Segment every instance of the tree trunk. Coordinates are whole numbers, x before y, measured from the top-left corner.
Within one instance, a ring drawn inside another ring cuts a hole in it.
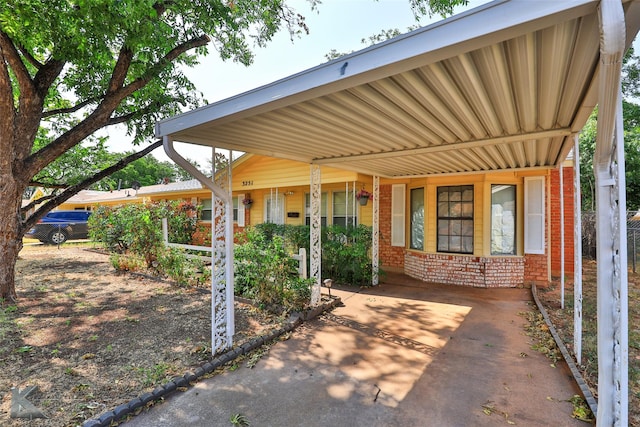
[[[19,215],[22,196],[21,187],[9,173],[0,173],[0,216],[0,306],[4,303],[11,303],[16,301],[17,297],[15,289],[15,266],[19,253],[22,248],[22,239],[21,220]]]

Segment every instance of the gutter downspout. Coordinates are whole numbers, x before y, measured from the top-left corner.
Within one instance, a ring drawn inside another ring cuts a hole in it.
[[[212,354],[233,347],[233,335],[235,331],[234,314],[233,238],[233,228],[232,213],[232,198],[229,192],[220,187],[175,151],[172,138],[168,136],[163,136],[163,146],[167,156],[179,165],[206,187],[218,198],[224,201],[226,215],[225,221],[224,248],[224,257],[220,247],[214,246],[212,254],[212,270],[220,266],[224,266],[224,279],[219,281],[219,276],[212,271]],[[212,245],[220,243],[214,233],[216,219],[212,217]],[[222,295],[219,291],[224,285],[224,301],[216,301]],[[213,200],[212,201],[212,212],[214,211]],[[220,334],[224,329],[225,335]]]
[[[597,250],[598,267],[597,272],[597,309],[598,395],[597,426],[626,426],[628,422],[628,293],[627,270],[625,176],[622,117],[621,70],[625,46],[625,17],[621,0],[602,0],[599,7],[600,23],[600,43],[598,111],[597,137],[593,164],[596,184]]]

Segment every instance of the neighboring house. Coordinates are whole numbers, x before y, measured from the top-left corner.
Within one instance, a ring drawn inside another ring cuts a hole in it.
[[[544,284],[560,273],[560,190],[558,169],[538,169],[529,171],[478,173],[459,176],[429,177],[400,180],[382,179],[380,183],[380,214],[379,257],[382,269],[401,271],[425,281],[481,287],[504,287],[527,285],[531,283]],[[266,222],[295,225],[309,224],[310,208],[309,168],[306,163],[247,154],[234,161],[232,184],[234,232],[248,225]],[[196,179],[110,192],[82,191],[58,208],[63,209],[91,209],[96,205],[111,205],[166,200],[187,200],[200,205],[202,224],[210,224],[212,216],[211,192]],[[373,192],[371,176],[329,167],[322,167],[321,221],[322,225],[373,224],[373,202],[362,205],[356,196],[361,189]],[[573,162],[567,161],[564,168],[565,240],[565,274],[573,272]],[[525,249],[525,241],[533,242]]]

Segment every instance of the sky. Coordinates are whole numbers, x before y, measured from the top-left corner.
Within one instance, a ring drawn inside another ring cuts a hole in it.
[[[215,102],[250,90],[313,67],[327,61],[325,55],[333,49],[342,53],[363,49],[367,46],[360,41],[383,30],[396,28],[404,32],[411,26],[418,24],[423,26],[442,18],[436,17],[432,20],[425,16],[417,23],[407,0],[322,0],[316,11],[312,11],[307,0],[292,0],[288,3],[305,17],[310,33],[292,41],[287,31],[280,31],[265,48],[254,50],[255,56],[253,64],[248,67],[230,61],[224,62],[220,59],[215,50],[211,49],[208,56],[203,58],[198,66],[186,70],[185,73],[195,85],[209,103]],[[133,149],[130,140],[122,128],[110,128],[106,133],[109,137],[109,147],[111,151],[121,152]],[[211,148],[195,148],[176,142],[176,150],[185,157],[197,160],[203,167],[211,156]],[[169,160],[161,147],[151,153],[161,161]],[[459,12],[487,2],[480,0],[472,0],[468,6],[455,10]],[[149,142],[154,138],[150,135]]]

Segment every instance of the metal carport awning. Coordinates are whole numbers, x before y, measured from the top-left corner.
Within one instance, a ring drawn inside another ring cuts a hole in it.
[[[604,311],[614,319],[599,335],[598,347],[616,351],[602,350],[600,372],[608,371],[599,381],[599,394],[607,403],[598,410],[598,424],[626,423],[628,351],[625,347],[626,327],[624,300],[610,296],[626,292],[626,283],[619,271],[626,269],[626,249],[616,211],[624,201],[624,167],[619,149],[621,132],[617,130],[619,91],[621,50],[630,45],[640,26],[640,0],[578,0],[554,1],[505,0],[496,1],[262,87],[157,123],[156,136],[172,140],[301,161],[315,166],[326,165],[381,177],[394,178],[559,167],[573,146],[573,142],[596,105],[605,101],[609,107],[600,110],[598,147],[601,188],[615,189],[614,205],[602,206],[602,223],[612,220],[619,225],[612,232],[614,243],[602,249],[600,261],[599,287],[610,290],[609,295],[599,296]],[[626,28],[626,39],[606,42]],[[607,170],[616,172],[605,179]]]

